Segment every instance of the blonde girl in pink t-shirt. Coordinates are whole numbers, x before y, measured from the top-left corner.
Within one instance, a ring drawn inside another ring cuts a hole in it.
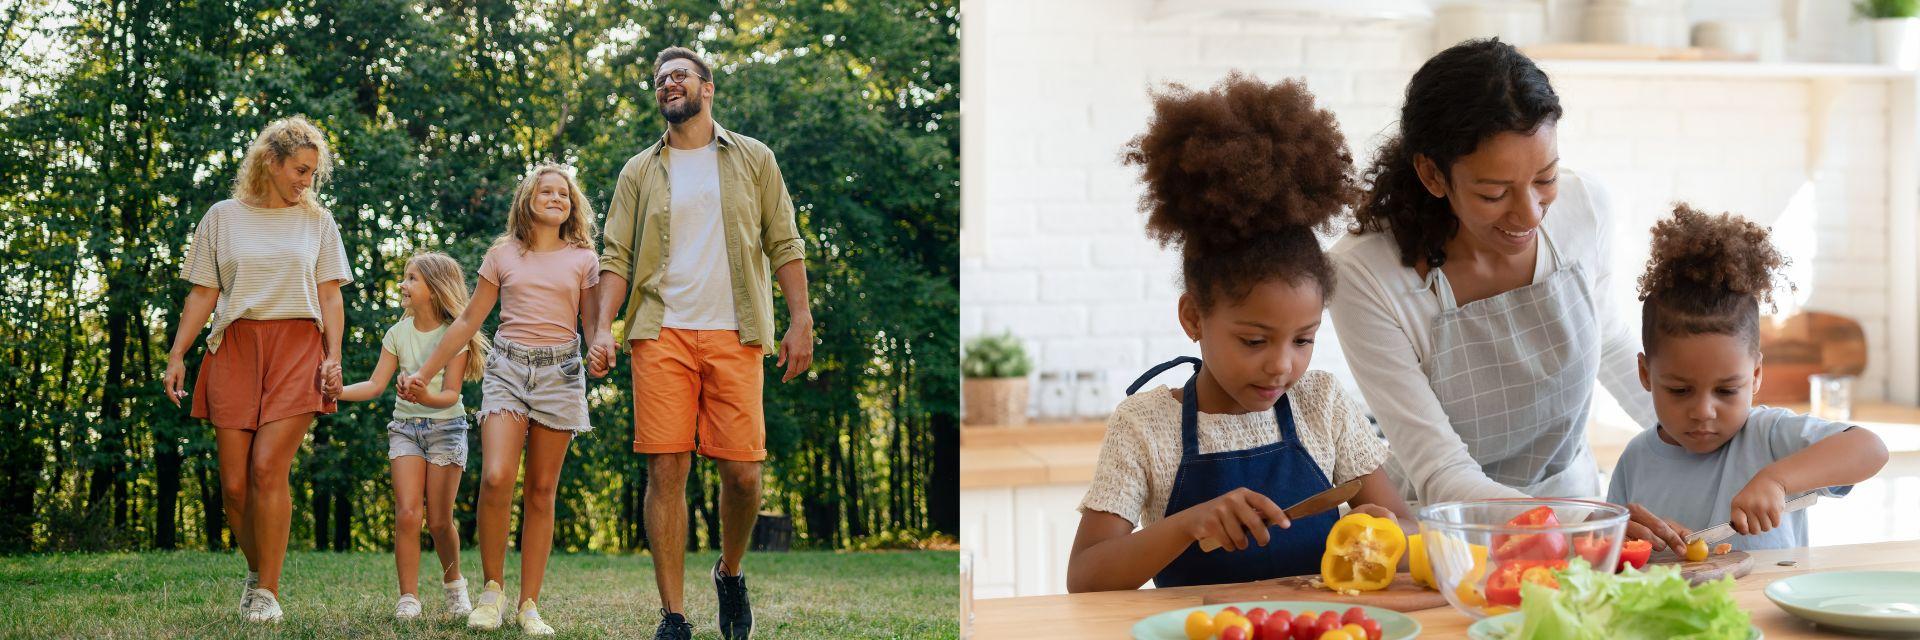
[[[547,163],[537,166],[519,185],[508,218],[508,228],[484,257],[470,306],[448,328],[435,352],[401,383],[407,393],[420,393],[428,380],[454,357],[499,302],[502,319],[485,365],[481,411],[482,477],[476,520],[485,586],[468,618],[468,627],[490,631],[502,625],[504,605],[503,579],[511,497],[523,453],[525,457],[521,534],[522,567],[516,619],[525,634],[553,634],[535,607],[551,547],[557,484],[571,437],[589,429],[578,327],[594,316],[595,297],[587,294],[597,282],[598,265],[592,239],[596,233],[593,213],[569,166]]]

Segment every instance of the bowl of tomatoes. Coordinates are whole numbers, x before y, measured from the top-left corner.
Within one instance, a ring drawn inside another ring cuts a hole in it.
[[[1522,599],[1522,586],[1528,582],[1558,588],[1556,572],[1577,560],[1616,571],[1625,565],[1641,566],[1647,562],[1645,545],[1634,546],[1623,559],[1622,553],[1629,513],[1624,507],[1599,501],[1551,498],[1519,498],[1443,502],[1422,507],[1417,513],[1422,540],[1435,586],[1455,608],[1477,619],[1517,611]]]

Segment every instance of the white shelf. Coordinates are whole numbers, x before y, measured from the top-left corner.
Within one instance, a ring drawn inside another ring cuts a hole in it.
[[[1619,76],[1673,78],[1730,78],[1803,79],[1846,78],[1895,80],[1920,78],[1920,72],[1904,70],[1889,66],[1864,64],[1822,63],[1766,63],[1742,61],[1602,60],[1535,58],[1536,62],[1550,75],[1577,76]]]

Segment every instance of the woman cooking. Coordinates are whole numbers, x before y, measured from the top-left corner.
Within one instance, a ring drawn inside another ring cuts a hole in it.
[[[1330,301],[1332,319],[1356,380],[1395,453],[1388,469],[1410,501],[1423,503],[1467,499],[1532,496],[1597,498],[1603,491],[1584,431],[1597,378],[1643,427],[1654,423],[1650,398],[1637,386],[1637,342],[1609,302],[1608,197],[1601,187],[1560,164],[1555,131],[1562,111],[1546,75],[1513,47],[1495,40],[1473,40],[1456,45],[1425,62],[1408,84],[1398,135],[1388,140],[1365,175],[1367,191],[1356,209],[1356,226],[1330,250],[1341,294]]]

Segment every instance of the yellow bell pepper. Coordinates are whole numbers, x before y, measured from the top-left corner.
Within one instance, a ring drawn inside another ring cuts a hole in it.
[[[1432,589],[1439,589],[1433,573],[1431,560],[1421,534],[1407,535],[1409,550],[1409,569],[1412,579],[1416,584]],[[1462,578],[1461,582],[1468,583],[1478,580],[1485,571],[1488,548],[1483,545],[1465,543],[1457,538],[1445,538],[1445,542],[1450,542],[1454,551],[1443,555],[1453,558],[1459,557],[1458,546],[1464,544],[1469,548],[1467,555],[1472,557],[1472,565],[1467,575]],[[1444,563],[1457,561],[1443,558]]]
[[[1397,564],[1407,548],[1407,537],[1393,520],[1360,513],[1352,513],[1338,520],[1328,535],[1321,564],[1323,580],[1330,589],[1337,591],[1371,591],[1387,588],[1397,573]]]

